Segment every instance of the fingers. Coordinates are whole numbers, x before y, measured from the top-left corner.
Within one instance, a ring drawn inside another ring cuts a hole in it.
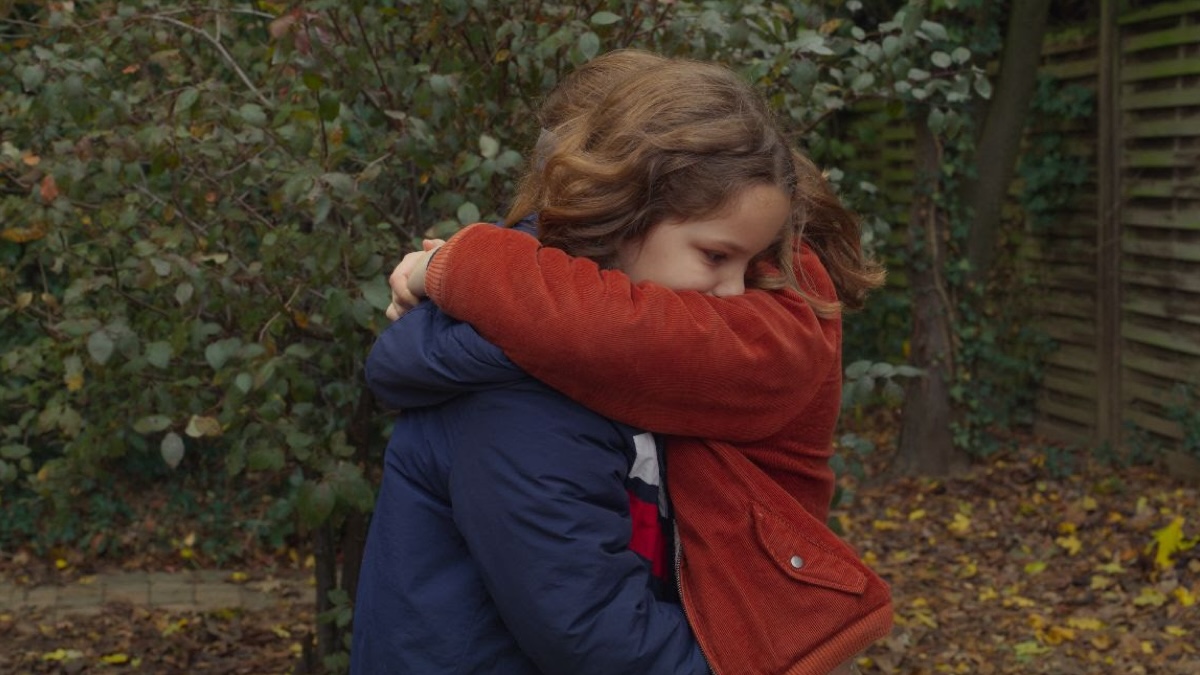
[[[386,311],[387,318],[394,321],[417,305],[424,295],[423,272],[431,252],[445,243],[443,239],[424,239],[422,243],[422,250],[408,253],[394,269],[389,276],[388,281],[391,292],[392,302]]]

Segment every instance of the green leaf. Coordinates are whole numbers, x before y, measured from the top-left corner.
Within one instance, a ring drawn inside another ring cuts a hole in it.
[[[88,339],[87,344],[87,349],[89,354],[96,363],[103,365],[109,360],[113,353],[115,348],[115,344],[112,338],[104,328],[91,334]]]
[[[438,96],[444,96],[450,92],[451,88],[451,82],[446,76],[438,74],[434,74],[430,76],[429,81],[430,87],[433,93]]]
[[[9,444],[0,447],[0,457],[5,459],[14,461],[19,460],[29,455],[33,451],[29,447],[19,444]]]
[[[296,503],[297,513],[305,527],[314,528],[324,523],[332,512],[335,505],[335,495],[332,487],[324,482],[319,483],[305,482],[297,491]]]
[[[205,349],[205,357],[208,364],[215,370],[220,370],[230,358],[238,352],[241,347],[242,343],[239,338],[229,338],[210,343]]]
[[[971,59],[971,51],[967,48],[963,46],[959,46],[951,52],[951,56],[954,61],[959,64],[965,64]]]
[[[850,364],[845,371],[845,377],[848,379],[856,379],[860,378],[867,373],[871,366],[871,362],[867,360],[860,360]]]
[[[464,202],[457,210],[457,217],[460,223],[464,225],[480,222],[481,215],[478,207],[473,202]]]
[[[22,70],[21,77],[23,87],[27,92],[31,92],[40,87],[45,78],[45,72],[41,65],[28,65]]]
[[[96,330],[102,325],[98,320],[92,319],[71,319],[60,322],[54,328],[70,337],[80,337]]]
[[[484,158],[491,159],[495,158],[499,151],[500,147],[500,143],[493,137],[487,134],[482,134],[479,139],[480,153]]]
[[[907,78],[912,81],[924,81],[929,79],[931,75],[928,71],[917,68],[910,68],[907,74]]]
[[[934,107],[930,109],[927,119],[927,124],[930,131],[936,135],[941,135],[945,128],[945,113],[939,108]]]
[[[157,414],[143,417],[134,422],[133,427],[134,431],[142,435],[146,435],[165,430],[171,425],[171,418],[165,415]]]
[[[145,357],[148,363],[160,369],[167,369],[173,356],[173,349],[169,343],[164,341],[155,341],[157,342],[148,343],[145,348]]]
[[[379,311],[386,311],[392,301],[391,291],[386,280],[381,276],[376,276],[368,280],[360,283],[359,286],[365,300],[375,309]]]
[[[261,106],[252,103],[242,104],[238,111],[238,114],[246,124],[255,127],[260,127],[265,126],[267,122],[267,118],[265,113]]]
[[[335,93],[331,92],[327,92],[320,95],[319,114],[322,120],[326,122],[331,122],[337,119],[341,109],[340,101]]]
[[[868,371],[872,377],[880,377],[889,378],[893,376],[895,369],[892,364],[884,362],[873,363]]]
[[[606,11],[600,11],[591,16],[591,22],[596,25],[601,26],[611,25],[622,20],[620,16],[614,13]]]
[[[307,89],[316,92],[320,92],[324,84],[324,81],[320,74],[311,71],[303,73],[302,77],[302,81]]]
[[[863,72],[855,77],[851,84],[851,89],[856,92],[862,92],[867,90],[873,86],[875,82],[875,76],[869,72]]]
[[[338,461],[326,477],[332,486],[338,498],[350,504],[361,511],[368,511],[372,508],[374,501],[374,492],[370,485],[363,476],[359,467],[349,462]]]
[[[194,288],[191,283],[186,281],[180,283],[176,288],[174,295],[177,302],[182,306],[187,304],[194,294]]]
[[[260,447],[251,451],[247,457],[247,467],[253,471],[280,470],[285,464],[285,457],[283,451],[277,447]]]
[[[184,456],[185,450],[184,442],[180,436],[174,432],[169,432],[163,439],[160,445],[160,453],[164,461],[169,467],[173,469],[177,467]]]
[[[234,384],[236,388],[244,394],[249,393],[253,387],[253,378],[249,373],[243,372],[235,376]]]
[[[935,66],[942,69],[949,68],[953,62],[951,55],[941,51],[936,51],[930,56],[932,64]]]
[[[979,96],[984,99],[990,99],[992,92],[992,85],[985,75],[980,75],[975,78],[974,85],[974,89]]]
[[[948,34],[945,28],[942,24],[928,20],[921,21],[920,31],[933,40],[938,41],[948,40]]]
[[[192,108],[196,103],[199,97],[199,91],[192,86],[183,90],[177,98],[175,104],[175,114],[186,112]]]
[[[595,58],[600,51],[601,45],[599,36],[594,33],[589,31],[580,36],[578,43],[578,47],[581,54],[588,60]]]

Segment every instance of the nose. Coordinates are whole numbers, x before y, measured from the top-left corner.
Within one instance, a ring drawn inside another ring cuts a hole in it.
[[[744,294],[745,290],[745,279],[744,274],[732,274],[721,280],[713,291],[713,295],[717,297],[730,297]]]

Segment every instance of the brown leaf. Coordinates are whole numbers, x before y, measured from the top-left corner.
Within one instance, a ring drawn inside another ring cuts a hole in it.
[[[53,175],[47,174],[42,180],[40,186],[40,195],[43,201],[47,203],[53,202],[59,195],[59,190]]]

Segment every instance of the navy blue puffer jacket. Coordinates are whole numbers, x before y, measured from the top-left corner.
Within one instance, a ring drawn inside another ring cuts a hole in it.
[[[468,325],[452,320],[426,301],[384,331],[366,363],[368,382],[385,407],[402,409],[386,452],[384,477],[368,539],[355,605],[351,672],[366,675],[389,673],[411,675],[473,673],[522,674],[700,674],[709,672],[679,605],[662,599],[649,561],[631,549],[631,497],[662,482],[651,436],[593,413],[526,375]]]

